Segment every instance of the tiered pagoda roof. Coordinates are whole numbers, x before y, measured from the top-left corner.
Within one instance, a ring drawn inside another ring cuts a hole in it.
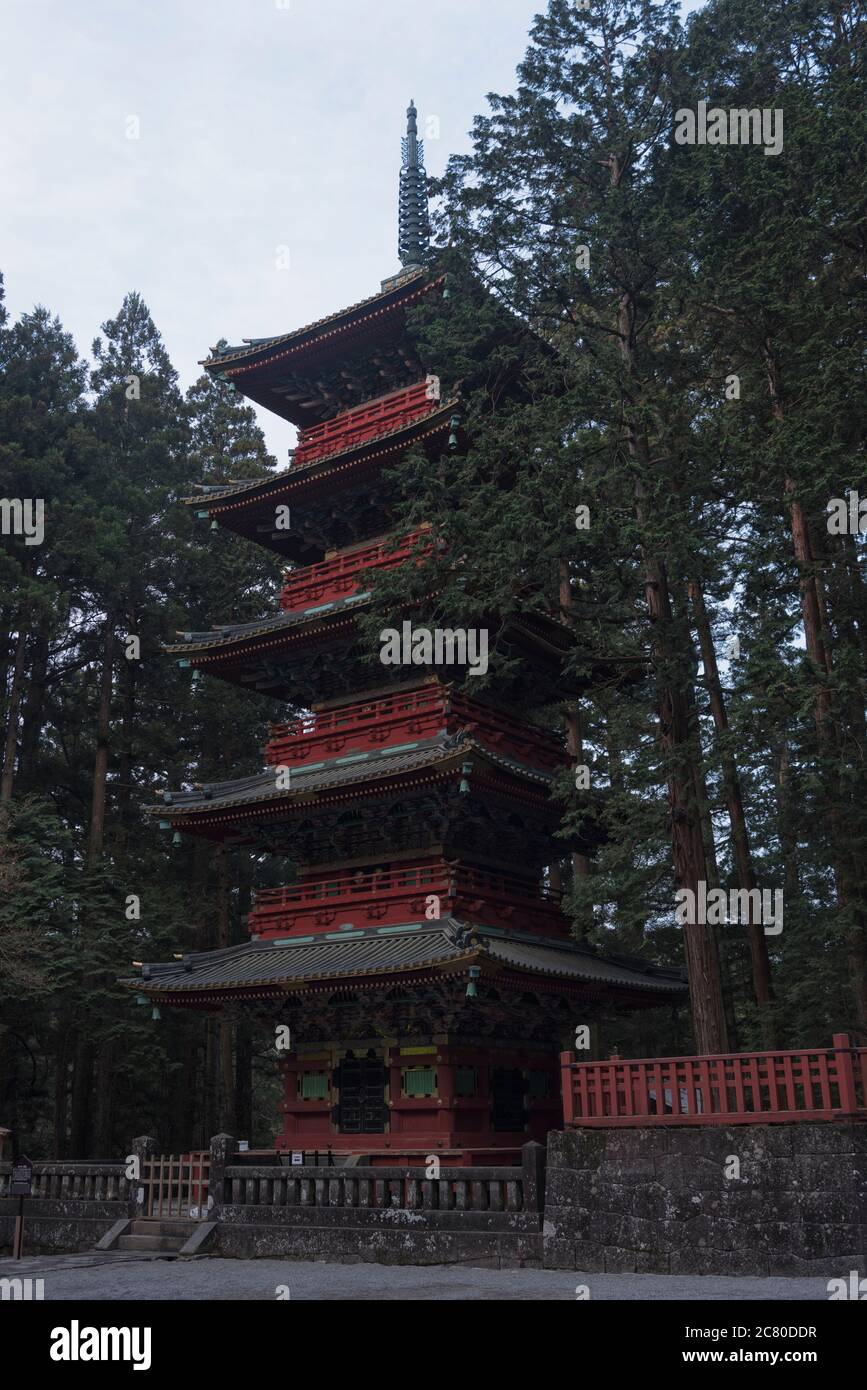
[[[437,923],[412,922],[396,927],[373,928],[350,936],[340,931],[314,938],[256,942],[144,967],[143,978],[125,982],[156,999],[210,1010],[231,999],[278,1000],[321,993],[333,998],[336,987],[355,994],[385,982],[417,986],[438,978],[450,981],[463,992],[471,969],[476,969],[501,991],[534,989],[580,999],[613,998],[630,1007],[656,1007],[667,1000],[678,1001],[683,997],[685,973],[639,960],[607,957],[573,942],[545,940],[529,934],[462,922],[450,917]]]
[[[486,776],[492,785],[509,789],[514,796],[529,797],[534,786],[548,799],[553,779],[551,773],[492,752],[474,739],[445,734],[402,747],[358,753],[292,769],[289,789],[276,788],[274,771],[186,792],[167,793],[164,805],[153,810],[152,814],[171,820],[173,827],[190,830],[219,824],[219,813],[248,807],[252,815],[270,806],[280,808],[352,798],[352,788],[363,785],[373,788],[378,782],[394,786],[394,779],[412,780],[422,773],[426,782],[453,775],[472,759],[472,771],[467,774],[469,781]]]
[[[369,649],[361,645],[358,616],[371,607],[371,587],[366,587],[346,596],[251,623],[229,624],[205,632],[183,632],[181,641],[167,645],[164,650],[187,666],[303,707],[344,692],[366,692],[385,681],[398,679],[399,668],[372,663]],[[575,643],[569,628],[541,613],[526,612],[498,626],[493,618],[488,621],[493,649],[528,662],[527,670],[513,672],[512,681],[518,686],[532,678],[538,702],[563,699],[562,662]],[[456,678],[457,665],[429,665],[415,667],[419,675],[436,672],[445,680]],[[611,679],[611,665],[587,654],[588,684],[594,679],[596,667],[604,678]],[[335,654],[326,668],[320,660],[328,652]]]
[[[431,401],[422,413],[413,413],[411,407],[406,418],[391,420],[380,429],[372,423],[369,436],[351,430],[333,439],[332,451],[314,456],[296,453],[293,466],[268,478],[229,482],[204,488],[200,494],[186,498],[185,504],[219,525],[297,562],[317,558],[324,548],[323,538],[311,527],[327,502],[329,511],[336,514],[329,541],[332,545],[339,538],[340,511],[354,501],[363,508],[357,516],[356,525],[370,518],[375,525],[381,517],[386,494],[380,475],[412,447],[441,447],[451,431],[459,400],[454,398],[442,402]],[[277,530],[274,513],[279,506],[292,508],[292,530]],[[304,450],[304,432],[299,438],[299,450]],[[352,534],[347,530],[342,533],[348,542]]]
[[[208,372],[282,418],[305,429],[332,417],[337,411],[362,403],[377,395],[376,383],[389,390],[423,377],[422,366],[405,345],[406,313],[431,293],[441,291],[445,280],[417,267],[367,299],[292,332],[217,350],[202,364]]]

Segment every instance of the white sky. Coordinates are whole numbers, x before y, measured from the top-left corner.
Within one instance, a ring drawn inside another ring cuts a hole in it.
[[[412,96],[419,109],[421,134],[429,117],[439,117],[440,139],[425,141],[428,172],[440,175],[450,153],[468,149],[467,132],[488,91],[510,92],[532,17],[545,0],[155,0],[0,0],[0,264],[13,317],[41,302],[60,317],[85,357],[102,322],[116,313],[126,292],[136,288],[146,301],[185,388],[198,374],[197,362],[219,338],[262,337],[291,330],[376,292],[381,279],[397,270],[397,188],[405,110]],[[259,410],[270,449],[284,465],[294,433],[288,425]],[[280,247],[289,247],[290,269],[276,268]],[[127,139],[130,116],[139,118],[139,139]]]

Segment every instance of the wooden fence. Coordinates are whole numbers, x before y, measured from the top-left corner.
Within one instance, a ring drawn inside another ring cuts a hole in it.
[[[178,1156],[170,1155],[149,1156],[142,1159],[140,1187],[143,1191],[142,1215],[147,1218],[201,1217],[208,1201],[211,1157],[207,1150]]]
[[[607,1062],[577,1062],[572,1052],[561,1053],[564,1121],[567,1127],[635,1127],[649,1125],[717,1125],[867,1119],[867,1048],[852,1047],[848,1035],[835,1035],[831,1049],[634,1060],[612,1059]]]

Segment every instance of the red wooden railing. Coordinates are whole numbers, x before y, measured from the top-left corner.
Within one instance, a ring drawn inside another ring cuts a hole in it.
[[[300,568],[286,573],[280,601],[283,612],[302,611],[316,604],[332,602],[366,588],[368,583],[367,573],[371,570],[387,570],[405,564],[422,532],[418,531],[404,538],[395,549],[385,540],[334,556],[321,563]]]
[[[323,423],[300,432],[294,458],[294,467],[305,465],[357,445],[424,416],[436,408],[437,401],[429,396],[427,382],[423,381],[408,388],[399,390],[344,412]]]
[[[559,907],[560,893],[519,877],[472,868],[455,867],[443,861],[433,860],[388,870],[315,876],[283,888],[259,891],[248,920],[250,933],[270,937],[288,934],[301,935],[351,924],[355,928],[403,923],[424,919],[427,899],[434,894],[439,900],[442,919],[453,913],[462,919],[501,922],[514,918],[516,925],[535,922],[550,929],[566,929]]]
[[[511,755],[530,765],[552,771],[563,766],[567,759],[563,742],[554,734],[510,718],[501,712],[476,703],[460,695],[452,697],[451,706],[456,725],[460,723],[470,729],[477,740],[483,745],[506,755]]]
[[[831,1049],[637,1060],[614,1058],[607,1062],[577,1062],[572,1052],[561,1053],[564,1124],[575,1127],[616,1127],[750,1124],[848,1118],[867,1119],[867,1048],[853,1048],[847,1035],[835,1035]]]
[[[265,750],[267,764],[272,765],[300,765],[349,750],[368,751],[394,743],[433,737],[444,725],[444,708],[448,692],[441,687],[429,687],[377,700],[361,702],[271,727],[271,738]]]
[[[361,702],[270,728],[272,736],[265,751],[267,764],[298,766],[349,751],[366,751],[433,737],[442,730],[454,732],[465,727],[484,746],[515,757],[533,767],[553,770],[564,763],[566,751],[556,735],[520,723],[506,715],[454,693],[445,686],[430,686],[377,700]]]

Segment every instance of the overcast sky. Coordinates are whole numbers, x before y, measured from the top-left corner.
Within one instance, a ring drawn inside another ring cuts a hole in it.
[[[431,117],[439,120],[439,139],[426,139],[427,171],[440,174],[450,153],[468,149],[467,132],[488,91],[510,91],[539,0],[211,0],[0,0],[0,264],[13,317],[41,302],[58,315],[85,356],[103,321],[116,313],[127,290],[137,289],[148,305],[185,388],[198,373],[197,363],[223,335],[232,342],[286,332],[368,296],[398,267],[396,218],[400,146],[409,98],[418,103],[421,134]],[[283,465],[293,438],[291,427],[260,410],[269,446]]]

